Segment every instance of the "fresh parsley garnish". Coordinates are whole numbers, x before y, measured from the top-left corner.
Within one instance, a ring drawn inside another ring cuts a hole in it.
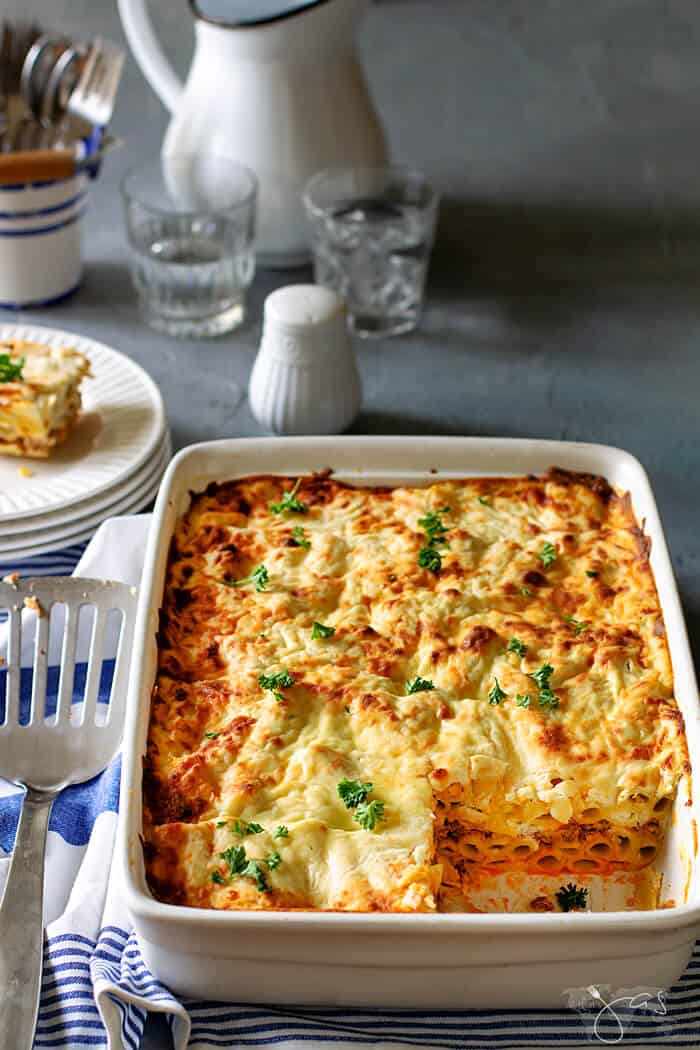
[[[531,697],[529,693],[525,694],[521,694],[517,693],[515,698],[515,702],[516,706],[524,708],[529,708],[531,701]]]
[[[365,830],[372,831],[378,823],[384,820],[384,816],[385,804],[377,800],[373,800],[369,802],[363,802],[356,808],[355,815],[355,819]]]
[[[482,495],[478,497],[478,502],[482,505],[488,505],[488,498]]]
[[[371,793],[373,787],[372,782],[368,782],[352,781],[345,778],[337,784],[337,791],[340,798],[348,809],[354,809],[366,800],[367,796]]]
[[[287,671],[285,670],[280,672],[269,674],[260,673],[258,677],[258,681],[261,688],[272,693],[276,701],[280,703],[284,703],[286,699],[280,690],[284,688],[288,688],[294,684],[294,677]]]
[[[237,876],[250,877],[256,880],[258,890],[263,893],[267,888],[264,871],[258,861],[247,859],[244,846],[232,846],[219,855],[229,866],[230,878]],[[219,872],[219,878],[215,878],[216,873],[212,875],[212,881],[219,882],[224,881]]]
[[[592,578],[596,578],[599,576],[599,572],[594,570],[586,570],[586,573],[587,577]]]
[[[523,586],[520,590],[520,594],[525,597],[529,597],[533,594],[532,593],[531,589],[525,586]]]
[[[435,574],[440,572],[442,565],[442,558],[439,552],[432,547],[426,546],[419,551],[418,558],[418,565],[422,568],[427,569]]]
[[[262,673],[258,675],[258,683],[263,690],[270,691],[276,693],[281,689],[291,687],[294,683],[294,677],[286,670],[270,674]],[[285,698],[277,695],[277,699],[283,699]]]
[[[311,548],[311,543],[306,537],[304,528],[301,526],[295,526],[292,531],[293,542],[295,546],[308,550]]]
[[[279,825],[273,833],[273,837],[277,839],[280,838],[286,838],[289,836],[289,832],[288,827],[284,825]]]
[[[558,903],[562,911],[567,912],[574,910],[583,910],[586,908],[588,899],[588,890],[584,887],[580,887],[573,883],[569,883],[559,888],[555,895]]]
[[[331,626],[326,626],[314,620],[312,627],[311,638],[314,640],[331,638],[335,633],[335,628]]]
[[[8,353],[0,353],[0,383],[18,381],[23,380],[23,369],[26,362],[25,356],[13,361]]]
[[[222,731],[213,731],[211,732],[206,732],[204,735],[204,739],[215,739],[220,736]]]
[[[263,592],[266,588],[269,582],[269,574],[264,564],[260,564],[252,573],[250,579],[255,585],[255,590],[258,592]]]
[[[566,615],[565,618],[567,622],[571,624],[577,636],[590,626],[590,623],[586,621],[580,621],[570,615]]]
[[[528,673],[528,677],[533,679],[539,687],[538,700],[540,707],[547,710],[551,710],[555,709],[559,706],[560,700],[552,690],[550,686],[550,681],[551,677],[554,672],[552,665],[544,664],[537,672]]]
[[[269,871],[275,870],[280,864],[282,859],[280,854],[278,851],[274,851],[265,859],[265,863]]]
[[[239,874],[243,876],[253,878],[256,882],[257,888],[260,892],[264,892],[268,889],[264,871],[260,863],[254,860],[249,860],[243,869]]]
[[[242,873],[246,865],[247,861],[244,847],[239,845],[229,847],[219,855],[229,866],[230,873],[231,877]]]
[[[417,523],[425,533],[429,544],[433,545],[440,544],[448,544],[444,538],[448,531],[441,519],[442,514],[449,512],[450,507],[444,507],[434,511],[429,511],[423,517],[418,519]]]
[[[446,538],[448,530],[441,519],[441,515],[449,512],[450,508],[446,506],[433,511],[428,512],[416,523],[425,532],[427,544],[420,549],[418,556],[418,565],[436,574],[440,572],[442,565],[442,556],[437,548],[450,546]]]
[[[217,869],[212,872],[211,877],[211,881],[217,884],[224,884],[225,880],[220,871]]]
[[[551,710],[556,709],[559,705],[559,699],[548,686],[547,688],[541,689],[538,695],[538,702],[541,708]]]
[[[337,784],[338,794],[348,810],[354,810],[354,819],[366,830],[372,831],[378,823],[384,819],[385,804],[377,800],[367,801],[367,797],[371,793],[373,786],[371,782],[351,781],[345,778]]]
[[[295,483],[292,489],[284,494],[280,502],[276,503],[269,503],[269,510],[276,514],[293,513],[300,513],[304,514],[308,512],[307,506],[295,497],[303,480],[300,477]]]
[[[406,682],[406,692],[408,696],[423,691],[432,691],[436,688],[431,680],[417,676]]]
[[[493,706],[499,705],[502,700],[507,698],[507,694],[500,686],[498,679],[494,677],[494,684],[488,694],[488,700],[490,705]]]
[[[556,549],[551,542],[546,542],[543,547],[538,556],[541,561],[544,568],[547,568],[557,560],[557,553]]]
[[[506,651],[515,653],[521,657],[525,657],[528,647],[516,637],[512,637],[509,642]]]
[[[554,672],[553,665],[545,664],[536,671],[527,674],[527,676],[533,679],[541,690],[542,689],[548,688],[550,679]]]
[[[236,820],[232,826],[232,830],[234,833],[242,836],[262,833],[265,829],[259,824],[255,822],[251,822]]]
[[[234,581],[224,581],[225,585],[231,587],[237,587],[249,583],[254,583],[256,592],[264,592],[269,583],[269,574],[264,564],[261,564],[247,577]]]

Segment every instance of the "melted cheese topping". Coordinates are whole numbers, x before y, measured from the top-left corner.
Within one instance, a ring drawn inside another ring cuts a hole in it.
[[[89,374],[89,361],[81,352],[69,348],[27,343],[20,340],[0,341],[0,352],[9,354],[13,362],[25,358],[22,380],[0,383],[0,454],[47,456],[51,448],[65,439],[80,413],[81,403],[79,388],[83,378]]]
[[[292,489],[294,479],[252,477],[206,489],[177,526],[168,570],[160,636],[160,666],[152,706],[145,779],[144,828],[148,876],[158,897],[193,906],[418,911],[454,906],[455,887],[475,877],[468,865],[565,871],[638,867],[652,857],[680,777],[689,770],[682,718],[676,704],[662,616],[648,559],[648,542],[634,520],[629,497],[617,494],[601,479],[554,470],[545,478],[489,478],[437,482],[428,488],[354,489],[322,475],[304,479],[296,495],[306,512],[270,510]],[[369,799],[385,804],[374,830],[362,826],[337,793],[342,779],[372,783]],[[446,531],[430,544],[422,517],[433,510]],[[531,675],[547,664],[554,707]],[[292,685],[261,686],[260,675],[291,675]],[[438,551],[440,564],[422,568],[420,551]],[[331,637],[313,637],[313,622],[335,629]],[[265,586],[249,578],[261,564],[268,574]],[[433,686],[419,691],[408,688],[417,675]],[[245,835],[247,821],[264,829]],[[507,651],[513,638],[521,652]]]

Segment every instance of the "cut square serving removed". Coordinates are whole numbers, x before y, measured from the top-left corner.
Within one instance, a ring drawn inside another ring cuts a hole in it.
[[[158,899],[196,907],[418,912],[499,909],[483,889],[510,878],[512,887],[556,876],[555,886],[521,900],[519,907],[540,911],[586,907],[588,881],[648,870],[660,848],[679,781],[690,771],[683,719],[673,696],[673,678],[660,605],[649,561],[649,543],[634,517],[630,499],[599,477],[553,469],[544,477],[441,480],[427,487],[371,488],[345,485],[324,474],[302,478],[252,477],[207,487],[177,524],[167,571],[144,781],[144,840],[148,881]]]
[[[0,342],[0,454],[38,458],[47,458],[53,448],[65,441],[78,419],[81,408],[80,386],[82,379],[90,374],[90,365],[86,356],[79,351],[65,347],[49,346],[12,339]]]

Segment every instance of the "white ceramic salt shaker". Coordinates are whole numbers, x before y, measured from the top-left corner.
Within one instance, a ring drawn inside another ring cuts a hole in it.
[[[345,305],[338,293],[317,285],[290,285],[276,290],[267,297],[264,308],[263,334],[260,349],[252,371],[249,388],[249,401],[254,416],[263,427],[277,434],[298,435],[339,433],[347,427],[358,413],[361,400],[360,380],[347,326]]]

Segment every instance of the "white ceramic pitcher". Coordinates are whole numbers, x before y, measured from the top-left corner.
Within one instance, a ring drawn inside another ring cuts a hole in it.
[[[249,166],[259,178],[257,257],[263,265],[281,266],[298,264],[309,259],[308,235],[300,195],[304,182],[317,170],[341,163],[376,167],[386,162],[385,142],[354,47],[354,29],[369,0],[313,0],[261,5],[269,16],[231,24],[224,20],[228,8],[233,13],[246,6],[232,0],[216,0],[217,19],[205,15],[207,0],[190,0],[197,17],[195,54],[186,84],[182,85],[165,57],[147,14],[146,0],[119,0],[119,9],[130,46],[147,79],[173,115],[162,149],[166,169],[169,156],[211,153],[225,156]]]

